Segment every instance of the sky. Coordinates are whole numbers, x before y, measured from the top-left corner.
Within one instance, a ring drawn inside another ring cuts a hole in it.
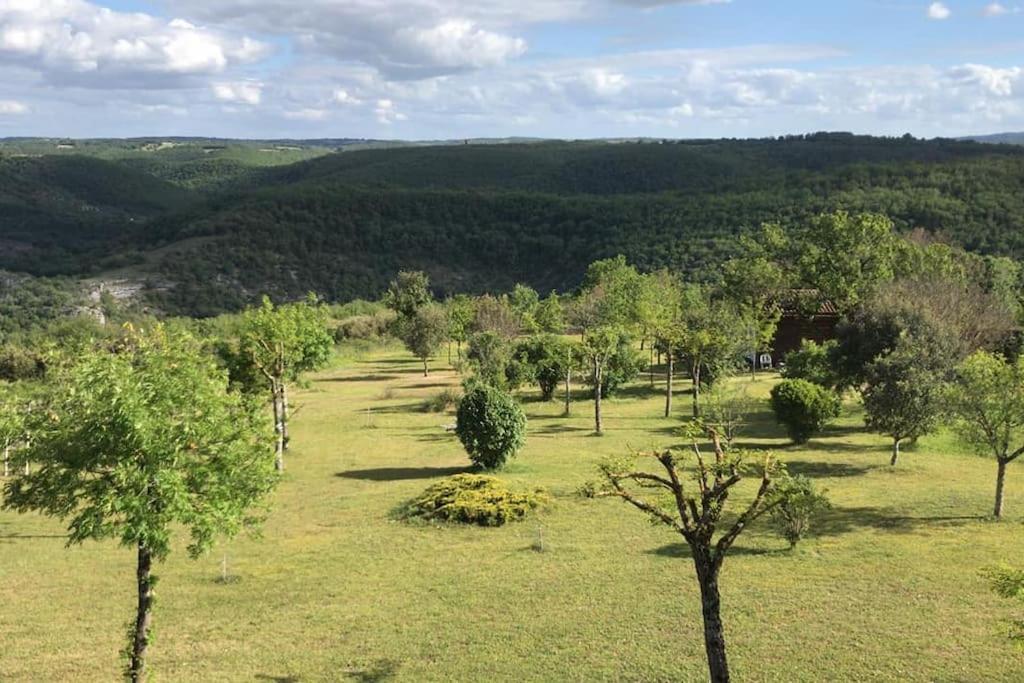
[[[365,138],[442,139],[478,137],[756,137],[830,130],[927,137],[1024,130],[1024,7],[1013,2],[888,0],[261,0],[0,0],[0,136],[111,137],[187,135],[258,138]]]

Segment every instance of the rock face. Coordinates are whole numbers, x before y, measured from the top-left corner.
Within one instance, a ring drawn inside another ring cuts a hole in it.
[[[99,303],[104,293],[107,293],[117,301],[122,301],[126,302],[135,300],[140,294],[144,287],[143,282],[125,279],[102,281],[95,284],[88,294],[88,300],[93,303]]]

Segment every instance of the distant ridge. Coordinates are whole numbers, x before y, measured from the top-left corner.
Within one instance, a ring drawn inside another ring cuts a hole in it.
[[[1005,144],[1024,145],[1024,132],[1006,132],[993,134],[972,136],[967,136],[961,139],[993,144]]]

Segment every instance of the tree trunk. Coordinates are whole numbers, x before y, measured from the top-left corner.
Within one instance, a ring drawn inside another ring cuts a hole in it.
[[[149,634],[151,625],[153,600],[152,557],[148,549],[140,542],[138,546],[137,571],[137,584],[138,598],[137,611],[130,658],[128,676],[132,683],[138,683],[145,679],[146,654],[149,642]]]
[[[448,364],[451,365],[452,361],[452,344],[451,340],[449,340],[447,346],[447,348]]]
[[[890,466],[896,466],[899,458],[900,453],[900,449],[901,439],[894,437],[893,441],[892,452],[890,463]]]
[[[699,364],[692,368],[692,384],[693,388],[692,397],[692,407],[693,417],[696,418],[700,417],[700,368]]]
[[[423,358],[423,375],[424,377],[428,377],[428,360],[427,358]]]
[[[284,471],[284,463],[283,459],[284,451],[284,437],[280,396],[280,389],[275,385],[272,390],[273,400],[273,411],[275,435],[275,469],[279,472]]]
[[[730,679],[727,660],[718,583],[718,570],[709,558],[703,556],[695,549],[695,562],[701,594],[705,647],[709,670],[710,683],[728,683]]]
[[[998,462],[997,479],[994,510],[994,515],[997,519],[1001,519],[1003,509],[1004,495],[1004,489],[1006,469],[1008,461],[999,458]]]
[[[3,467],[3,475],[5,478],[9,476],[10,472],[10,445],[8,444],[4,446]]]
[[[280,387],[281,401],[281,428],[282,450],[287,451],[290,445],[289,422],[289,405],[287,389],[287,385],[283,382]]]
[[[564,415],[568,417],[571,413],[571,370],[567,369],[565,377]]]
[[[672,408],[673,392],[674,357],[670,349],[666,355],[667,360],[666,379],[665,409],[664,414],[666,418],[670,417]]]
[[[653,340],[649,347],[649,373],[650,385],[653,389],[655,382],[655,373],[654,352],[654,348],[655,344]]]
[[[594,382],[595,431],[597,435],[602,435],[603,431],[601,406],[602,396],[602,374],[599,361],[595,359],[593,372]]]

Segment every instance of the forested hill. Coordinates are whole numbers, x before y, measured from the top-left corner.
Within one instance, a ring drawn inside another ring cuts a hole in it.
[[[266,291],[283,300],[313,290],[333,299],[378,295],[398,268],[423,269],[442,291],[495,289],[521,281],[542,290],[573,287],[591,261],[621,252],[642,268],[673,266],[698,277],[715,278],[718,264],[736,249],[738,235],[766,221],[786,222],[833,208],[886,212],[902,231],[921,227],[980,252],[1024,256],[1024,148],[964,141],[858,137],[839,133],[777,139],[667,142],[557,142],[431,146],[319,153],[296,163],[245,165],[250,153],[233,155],[244,171],[219,184],[215,166],[199,184],[176,180],[170,155],[158,173],[131,159],[108,161],[131,171],[135,183],[157,182],[186,194],[157,193],[170,200],[114,236],[105,234],[60,261],[67,274],[92,272],[98,262],[119,255],[133,267],[118,272],[153,283],[149,298],[166,311],[206,315],[242,306]],[[0,258],[0,267],[33,271],[63,244],[20,236],[17,262]],[[9,238],[7,220],[0,223],[0,239]]]

